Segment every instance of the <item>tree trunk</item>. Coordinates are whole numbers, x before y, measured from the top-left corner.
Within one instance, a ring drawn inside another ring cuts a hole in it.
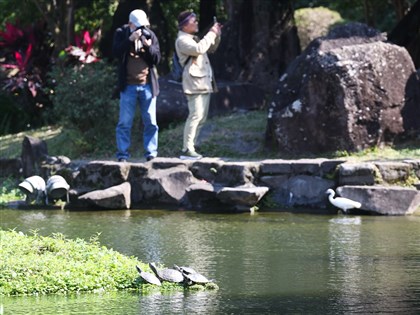
[[[406,0],[393,0],[393,2],[397,19],[397,21],[400,21],[404,16],[408,8]]]
[[[363,2],[363,6],[364,10],[365,20],[366,24],[374,28],[375,26],[375,21],[374,17],[372,13],[372,11],[373,13],[371,0],[364,0]]]
[[[390,32],[388,37],[390,41],[398,45],[402,46],[406,48],[410,54],[412,58],[416,68],[420,68],[420,34],[418,30],[420,29],[420,0],[418,0],[411,8],[409,12],[403,17],[394,29]]]
[[[174,42],[169,35],[170,32],[168,26],[169,23],[165,17],[164,12],[163,14],[162,5],[166,2],[173,0],[162,0],[158,1],[156,0],[152,2],[150,10],[150,21],[152,29],[157,36],[159,41],[162,61],[166,60],[170,60],[173,50]],[[157,66],[159,73],[169,73],[169,67],[167,62],[162,62]]]
[[[272,92],[280,74],[284,72],[289,63],[300,53],[299,41],[296,28],[294,24],[292,1],[288,0],[281,1],[275,0],[225,0],[228,19],[223,28],[222,41],[216,53],[210,56],[215,73],[216,79],[225,79],[235,81],[252,83],[263,88],[267,92]]]
[[[53,55],[56,56],[74,41],[74,0],[58,0],[54,1],[32,0],[47,22],[53,37],[54,45],[54,51]]]
[[[199,14],[200,12],[199,29],[200,31],[209,29],[213,24],[213,17],[216,16],[216,0],[201,0],[200,3]]]

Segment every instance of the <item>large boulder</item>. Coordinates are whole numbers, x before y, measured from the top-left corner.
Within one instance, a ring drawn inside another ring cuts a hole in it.
[[[272,142],[281,151],[300,153],[310,152],[317,153],[340,150],[356,151],[385,142],[390,142],[404,131],[401,112],[406,103],[405,92],[408,80],[415,72],[414,65],[406,49],[386,42],[386,37],[377,31],[359,23],[339,27],[330,32],[328,36],[313,41],[308,47],[289,67],[287,71],[280,79],[273,99],[269,106],[267,133],[267,140]]]

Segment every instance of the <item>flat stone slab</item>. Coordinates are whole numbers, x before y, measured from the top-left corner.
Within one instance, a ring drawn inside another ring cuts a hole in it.
[[[103,190],[98,190],[87,193],[79,197],[79,201],[85,201],[89,204],[102,208],[107,209],[129,209],[131,205],[130,192],[131,194],[131,187],[130,183],[126,182]]]
[[[375,214],[388,215],[406,215],[416,213],[420,213],[420,193],[418,190],[411,188],[406,188],[398,186],[343,186],[337,188],[337,194],[343,197],[351,199],[360,202],[362,205],[360,210],[365,210]]]
[[[247,207],[251,208],[251,207],[255,206],[258,201],[269,191],[268,187],[261,186],[257,187],[246,187],[242,186],[240,187],[224,187],[220,190],[219,190],[217,194],[217,198],[224,203]]]

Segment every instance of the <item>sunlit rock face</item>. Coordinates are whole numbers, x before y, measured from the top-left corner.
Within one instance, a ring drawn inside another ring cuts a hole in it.
[[[416,71],[409,53],[403,48],[386,42],[386,36],[363,24],[355,23],[337,27],[327,36],[316,39],[307,48],[290,66],[285,74],[279,79],[278,86],[269,105],[267,132],[267,142],[273,144],[280,151],[298,153],[318,153],[339,150],[356,151],[385,142],[392,142],[396,136],[404,133],[403,120],[401,112],[406,104],[407,83]]]

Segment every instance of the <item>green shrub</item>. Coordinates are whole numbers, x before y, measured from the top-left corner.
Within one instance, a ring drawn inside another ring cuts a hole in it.
[[[295,11],[294,16],[297,28],[300,41],[301,49],[305,49],[311,41],[318,37],[327,35],[327,34],[331,27],[335,25],[344,21],[338,12],[333,11],[327,8],[321,7],[315,8],[305,8],[299,9]]]
[[[55,118],[56,122],[68,129],[74,129],[80,132],[83,138],[82,140],[90,143],[95,142],[96,146],[101,147],[101,144],[107,144],[115,138],[115,128],[118,118],[118,100],[111,97],[116,85],[116,74],[113,67],[105,62],[78,65],[73,67],[63,67],[57,66],[51,71],[50,76],[52,83],[55,87],[49,92],[52,94],[53,108],[48,114]]]
[[[22,192],[17,188],[17,181],[11,178],[6,178],[2,177],[4,178],[0,178],[0,209],[5,206],[7,206],[7,203],[11,201],[22,200],[24,199],[24,196]]]

